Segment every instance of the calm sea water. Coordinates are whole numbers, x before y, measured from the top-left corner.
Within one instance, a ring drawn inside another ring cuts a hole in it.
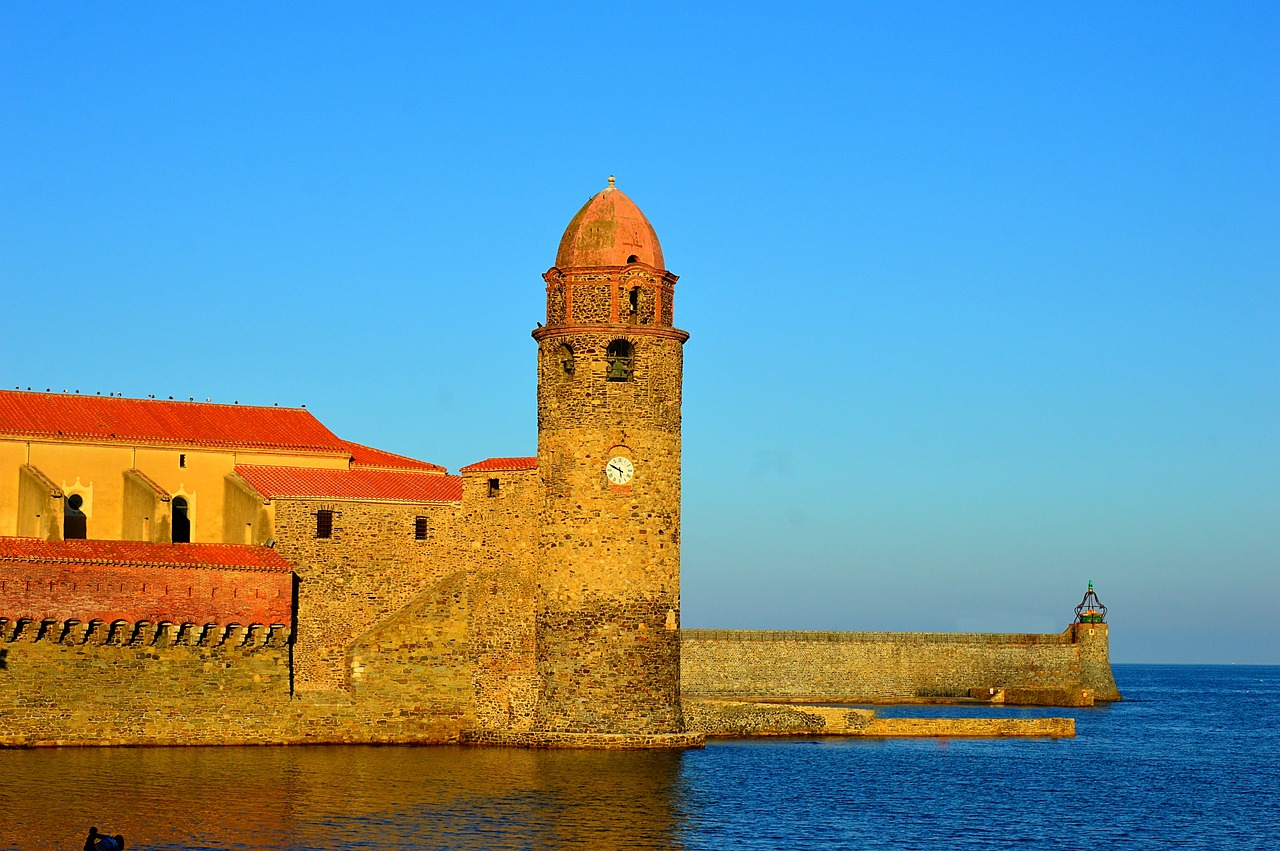
[[[0,849],[80,848],[89,825],[125,835],[129,849],[531,849],[538,848],[771,849],[848,848],[855,849],[1156,848],[1280,849],[1280,667],[1116,666],[1116,677],[1127,701],[1089,710],[940,707],[878,707],[881,714],[1070,715],[1077,719],[1077,738],[1069,740],[811,740],[712,742],[705,750],[680,753],[620,753],[385,747],[54,749],[0,752]]]

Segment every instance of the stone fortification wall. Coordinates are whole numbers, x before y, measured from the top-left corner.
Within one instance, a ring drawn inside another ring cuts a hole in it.
[[[177,744],[264,743],[281,741],[282,712],[289,707],[288,633],[280,631],[215,628],[162,629],[134,624],[101,625],[54,623],[7,630],[0,642],[0,745],[81,744]]]
[[[1061,634],[902,633],[682,630],[682,692],[687,696],[757,699],[820,700],[850,702],[889,702],[936,698],[964,698],[974,687],[1091,688],[1099,700],[1119,700],[1107,659],[1106,625],[1092,625],[1092,635],[1073,626]]]
[[[354,743],[395,742],[430,743],[456,742],[473,721],[470,673],[465,661],[465,618],[457,585],[432,595],[383,628],[360,639],[352,650],[358,681],[354,696],[337,691],[290,695],[289,631],[264,627],[183,627],[128,623],[104,624],[0,622],[0,746]]]

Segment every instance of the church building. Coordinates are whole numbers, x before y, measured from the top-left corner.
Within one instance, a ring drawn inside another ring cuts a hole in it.
[[[288,698],[300,707],[298,739],[327,706],[346,719],[395,706],[397,720],[421,712],[416,736],[536,744],[541,736],[646,737],[645,743],[687,745],[680,703],[679,574],[681,349],[688,335],[673,326],[676,276],[666,270],[658,238],[648,220],[611,179],[570,221],[546,280],[547,316],[537,329],[538,456],[481,460],[450,476],[444,468],[341,439],[304,409],[18,391],[0,391],[0,623],[7,633],[60,644],[224,648],[230,634],[239,648],[287,649]],[[344,729],[338,738],[360,740],[363,734]]]
[[[546,317],[536,330],[537,456],[484,459],[451,474],[437,465],[378,450],[334,434],[305,409],[0,390],[0,745],[366,742],[469,743],[542,747],[697,747],[706,731],[764,734],[807,732],[829,723],[823,711],[761,710],[753,699],[819,703],[948,698],[1012,688],[1084,699],[1117,699],[1101,616],[1046,636],[882,633],[760,633],[679,628],[682,354],[688,334],[674,326],[676,284],[651,223],[611,179],[570,221],[545,279]],[[849,715],[831,729],[848,730]]]

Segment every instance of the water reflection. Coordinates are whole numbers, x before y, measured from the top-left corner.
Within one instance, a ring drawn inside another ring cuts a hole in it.
[[[712,741],[704,751],[618,753],[450,748],[229,748],[0,750],[0,848],[78,849],[89,824],[126,835],[132,849],[456,849],[627,848],[693,851],[853,848],[862,851],[923,849],[1098,848],[1155,851],[1178,847],[1274,850],[1280,821],[1280,668],[1117,667],[1116,676],[1127,701],[1103,708],[1058,710],[1004,708],[1010,714],[1062,713],[1077,719],[1076,739]],[[910,714],[928,714],[928,707],[910,707]]]
[[[603,848],[680,848],[680,807],[676,799],[681,755],[670,752],[533,751],[514,749],[375,747],[299,747],[291,748],[163,748],[0,751],[0,848],[79,848],[89,825],[126,836],[128,848],[189,849],[429,848],[486,849],[582,847]]]

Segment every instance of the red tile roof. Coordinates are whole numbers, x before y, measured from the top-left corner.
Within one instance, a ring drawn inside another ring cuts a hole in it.
[[[345,445],[352,457],[352,464],[357,467],[374,468],[409,469],[442,473],[447,472],[445,467],[377,449],[348,441]]]
[[[418,503],[461,502],[461,479],[457,476],[414,470],[396,471],[360,468],[339,470],[257,465],[237,465],[235,471],[266,500],[279,498]]]
[[[0,436],[92,440],[185,446],[208,446],[233,448],[302,450],[327,453],[347,453],[347,445],[304,409],[232,405],[11,391],[0,391]]]
[[[180,544],[128,541],[84,540],[47,541],[38,538],[24,537],[0,537],[0,566],[8,562],[23,562],[74,563],[170,567],[211,567],[247,570],[292,572],[292,566],[273,549],[267,547],[227,544],[200,543]]]
[[[537,457],[519,457],[517,458],[491,458],[460,468],[460,473],[510,471],[530,470],[537,469]]]

